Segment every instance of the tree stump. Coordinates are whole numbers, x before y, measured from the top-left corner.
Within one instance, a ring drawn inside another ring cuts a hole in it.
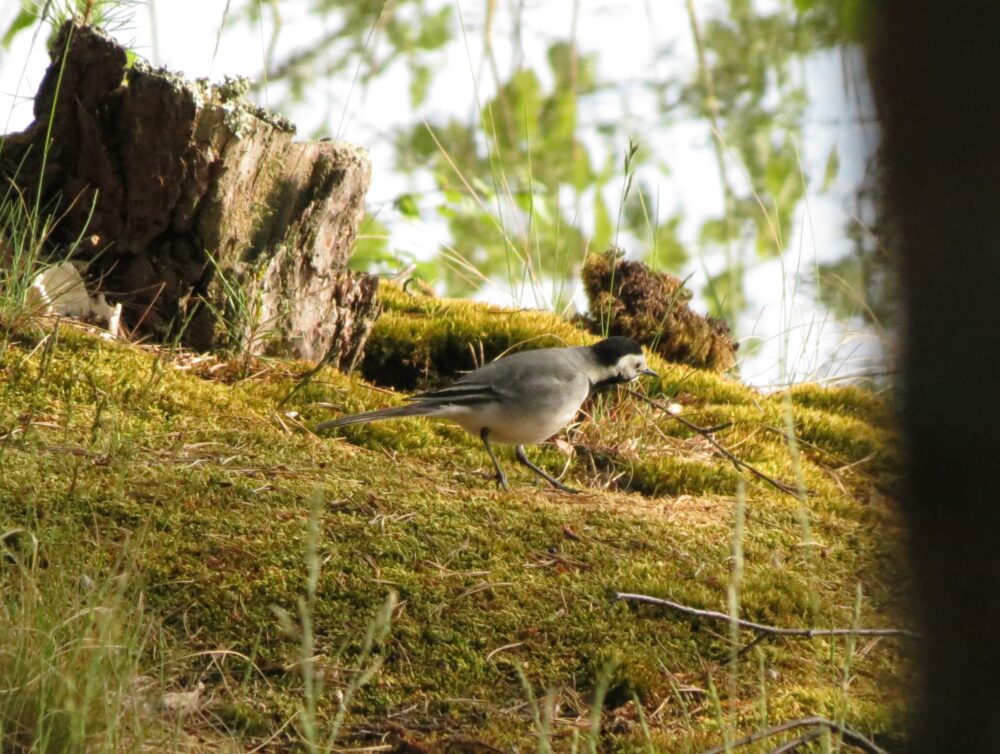
[[[123,304],[123,324],[136,333],[174,339],[202,351],[229,344],[254,353],[278,353],[328,361],[348,370],[355,365],[377,313],[377,278],[352,275],[346,265],[363,213],[363,202],[372,171],[366,153],[358,147],[335,141],[293,142],[294,125],[244,100],[245,82],[234,78],[215,86],[203,80],[193,82],[140,61],[131,63],[125,49],[99,29],[68,21],[59,31],[51,53],[52,60],[34,101],[34,121],[25,131],[4,137],[0,146],[0,172],[28,198],[40,197],[40,210],[60,217],[50,241],[87,263],[88,286]]]

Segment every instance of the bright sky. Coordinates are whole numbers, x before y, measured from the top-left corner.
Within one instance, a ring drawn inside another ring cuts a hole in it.
[[[832,147],[837,147],[842,169],[828,192],[811,189],[797,216],[796,231],[781,258],[752,265],[745,276],[750,305],[737,329],[743,338],[760,338],[764,345],[741,363],[743,379],[763,386],[820,376],[851,374],[878,363],[879,345],[873,334],[836,323],[814,304],[812,292],[800,288],[819,262],[836,260],[850,249],[842,230],[850,218],[852,189],[860,179],[865,152],[874,148],[875,132],[847,115],[860,109],[850,79],[861,74],[856,57],[827,53],[811,57],[799,69],[812,99],[799,160],[817,186]],[[622,82],[619,92],[589,106],[622,111],[622,155],[631,132],[670,165],[670,176],[655,175],[662,217],[683,212],[682,237],[693,249],[702,220],[721,213],[722,200],[708,126],[698,121],[656,122],[656,112],[640,85],[641,81],[689,76],[694,54],[683,0],[580,0],[575,36],[582,52],[598,52],[602,78]],[[418,113],[410,111],[406,67],[394,63],[366,92],[341,81],[316,85],[316,93],[284,114],[299,124],[301,134],[317,129],[366,146],[374,166],[369,204],[389,213],[394,196],[423,187],[392,171],[391,128],[449,114],[466,117],[493,92],[493,83],[482,63],[483,1],[457,3],[464,24],[465,36],[440,54],[430,95]],[[143,56],[193,77],[221,78],[225,74],[257,75],[273,25],[266,11],[262,28],[233,27],[217,38],[227,0],[158,0],[137,5],[127,26],[114,34]],[[566,38],[572,28],[572,1],[525,3],[519,37],[513,33],[512,3],[499,2],[493,37],[502,76],[520,60],[541,61],[550,42]],[[31,119],[31,99],[48,61],[44,48],[47,28],[32,47],[31,33],[23,32],[0,58],[0,115],[6,132],[23,128]],[[278,58],[337,27],[335,18],[321,19],[295,12],[302,5],[282,3]],[[401,222],[392,239],[395,247],[427,259],[448,239],[445,226],[436,220]],[[691,286],[699,290],[706,273],[718,272],[725,260],[709,256],[691,263]],[[503,285],[484,291],[483,298],[533,307],[535,300],[516,300]],[[0,30],[6,29],[21,3],[17,0],[0,0]],[[700,1],[699,14],[708,15],[713,4]],[[654,55],[666,46],[670,55]]]

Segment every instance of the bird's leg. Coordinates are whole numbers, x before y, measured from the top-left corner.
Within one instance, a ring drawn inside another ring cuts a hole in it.
[[[533,463],[526,456],[523,446],[517,444],[515,453],[517,460],[540,476],[557,489],[564,492],[575,494],[579,492],[579,490],[566,486]]]
[[[510,491],[507,479],[499,464],[498,460],[489,441],[489,428],[483,427],[480,431],[480,437],[491,460],[496,471],[496,477],[498,485],[506,491]]]

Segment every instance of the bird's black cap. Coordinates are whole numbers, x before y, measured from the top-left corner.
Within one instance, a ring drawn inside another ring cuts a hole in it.
[[[634,340],[620,336],[611,336],[589,347],[592,351],[600,364],[604,366],[614,366],[624,355],[633,354],[642,354],[641,346]]]

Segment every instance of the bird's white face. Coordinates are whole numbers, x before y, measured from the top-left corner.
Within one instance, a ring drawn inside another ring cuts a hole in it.
[[[653,376],[657,376],[653,370],[649,369],[646,363],[645,356],[641,354],[625,354],[619,360],[616,365],[615,370],[618,377],[624,382],[629,382],[633,381],[643,374]]]

